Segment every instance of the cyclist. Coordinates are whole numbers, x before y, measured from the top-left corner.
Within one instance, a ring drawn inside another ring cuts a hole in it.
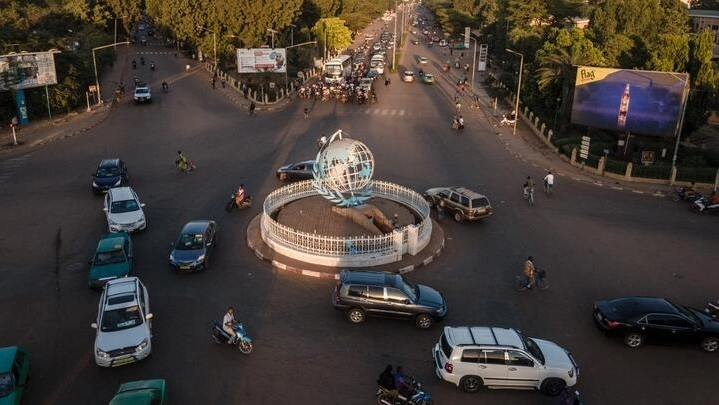
[[[550,170],[544,178],[544,189],[545,193],[550,194],[551,194],[554,181],[554,176]]]
[[[525,199],[528,199],[530,204],[533,204],[533,196],[535,184],[531,177],[532,176],[527,176],[527,178],[524,184],[523,183],[524,195]]]
[[[531,285],[535,283],[536,275],[536,266],[535,268],[533,257],[529,256],[524,264],[523,273],[527,280],[527,289],[531,289]]]

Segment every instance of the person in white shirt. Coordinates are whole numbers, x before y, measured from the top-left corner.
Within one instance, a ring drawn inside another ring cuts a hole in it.
[[[237,322],[234,317],[234,308],[230,306],[227,311],[223,318],[223,322],[222,326],[224,331],[228,333],[231,337],[228,343],[233,344],[237,337],[234,327]]]
[[[548,171],[548,173],[544,178],[544,188],[546,193],[551,193],[554,182],[554,176],[551,171]]]

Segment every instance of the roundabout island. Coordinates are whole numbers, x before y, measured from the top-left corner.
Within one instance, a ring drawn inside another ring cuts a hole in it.
[[[407,272],[429,263],[440,254],[444,246],[444,232],[430,216],[430,207],[422,195],[411,189],[394,183],[373,180],[374,160],[371,151],[361,142],[347,137],[339,130],[329,137],[325,146],[318,153],[313,169],[313,179],[290,184],[272,191],[263,202],[262,212],[252,220],[247,230],[247,243],[259,258],[272,262],[276,268],[321,278],[336,278],[342,268],[369,268],[397,272]]]

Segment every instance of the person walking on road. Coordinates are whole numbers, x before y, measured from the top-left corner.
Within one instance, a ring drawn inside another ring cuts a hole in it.
[[[305,107],[303,111],[304,113],[304,117],[305,119],[309,118],[309,108],[307,107]]]
[[[250,116],[254,116],[256,115],[255,110],[256,109],[256,105],[254,101],[253,100],[250,104],[249,109],[249,114]]]

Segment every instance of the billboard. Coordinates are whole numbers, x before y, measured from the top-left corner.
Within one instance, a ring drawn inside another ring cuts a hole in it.
[[[19,53],[0,56],[0,91],[6,91],[11,89],[16,90],[53,85],[57,83],[57,79],[53,54],[58,51],[51,51],[53,52]]]
[[[571,113],[571,123],[617,131],[659,136],[675,136],[687,89],[689,76],[685,73],[678,73],[577,66],[573,105]]]
[[[237,59],[238,73],[254,73],[265,72],[286,73],[286,48],[280,48],[273,49],[267,48],[253,48],[251,49],[237,49]]]

